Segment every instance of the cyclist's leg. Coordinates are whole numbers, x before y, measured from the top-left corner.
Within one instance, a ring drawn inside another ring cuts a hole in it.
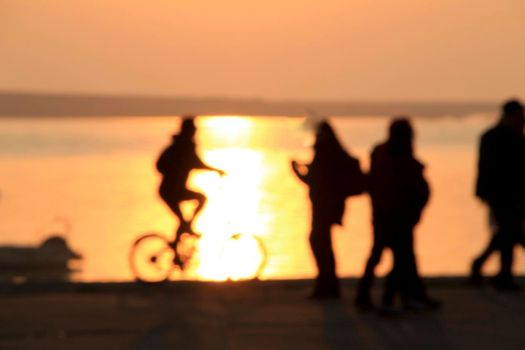
[[[186,221],[180,208],[180,201],[166,201],[166,203],[175,215],[179,221],[180,223],[180,225]]]
[[[182,212],[180,205],[183,200],[181,195],[175,191],[168,191],[161,188],[160,193],[159,191],[160,196],[166,204],[175,215],[179,221],[178,227],[175,231],[175,243],[179,241],[180,235],[184,229],[188,224]]]
[[[192,217],[188,220],[188,224],[189,228],[191,231],[191,233],[195,233],[194,232],[192,228],[192,225],[194,221],[197,216],[202,210],[205,204],[207,199],[205,195],[201,193],[189,190],[186,190],[186,192],[184,195],[184,200],[195,200],[197,201],[197,205],[193,213]]]

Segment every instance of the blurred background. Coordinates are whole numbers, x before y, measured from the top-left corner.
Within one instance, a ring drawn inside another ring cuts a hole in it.
[[[169,236],[177,223],[156,194],[160,178],[153,164],[179,126],[181,114],[197,113],[198,151],[205,161],[229,173],[224,179],[202,172],[193,172],[190,186],[205,193],[209,200],[196,225],[203,232],[200,267],[176,278],[214,280],[223,278],[214,265],[213,251],[217,238],[237,231],[262,236],[268,251],[268,264],[261,279],[313,277],[316,271],[307,242],[310,218],[306,188],[291,174],[289,162],[291,158],[310,161],[312,137],[306,110],[313,107],[320,114],[329,115],[342,142],[367,167],[371,147],[385,139],[390,116],[411,113],[416,131],[416,154],[426,165],[426,173],[432,189],[432,199],[416,232],[419,267],[424,275],[462,275],[468,272],[471,259],[487,242],[490,236],[485,208],[474,196],[478,139],[482,131],[497,121],[499,104],[506,98],[525,96],[523,1],[478,2],[473,0],[415,1],[309,1],[169,0],[133,1],[0,0],[0,245],[37,245],[53,232],[65,234],[68,244],[84,256],[76,280],[118,281],[132,279],[127,260],[132,241],[143,232],[158,231]],[[334,238],[340,276],[355,276],[362,271],[371,243],[369,198],[362,196],[349,199],[343,227],[336,230]],[[523,274],[525,258],[520,251],[515,266]],[[384,273],[390,264],[386,258],[379,269]]]

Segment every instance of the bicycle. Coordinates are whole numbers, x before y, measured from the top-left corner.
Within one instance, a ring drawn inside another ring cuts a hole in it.
[[[161,233],[155,232],[148,232],[138,237],[133,243],[129,255],[129,261],[132,272],[137,281],[148,283],[163,282],[168,281],[175,271],[185,272],[195,268],[199,263],[199,242],[202,236],[182,231],[178,242],[169,239]],[[224,269],[223,274],[227,280],[245,280],[258,279],[267,264],[267,250],[261,238],[255,235],[235,233],[226,237],[219,245],[215,263]],[[236,254],[231,252],[231,248],[241,244],[248,251],[249,257],[257,256],[258,260],[249,272],[240,277],[235,275],[234,269],[247,265],[245,260],[234,259]],[[177,230],[183,230],[180,226]]]
[[[183,234],[178,243],[167,239],[164,235],[156,232],[148,232],[135,240],[130,251],[129,259],[132,272],[135,278],[140,282],[151,283],[168,281],[173,272],[177,270],[184,272],[194,267],[198,253],[198,242],[200,238],[193,235]],[[237,278],[230,271],[226,271],[226,275],[228,280],[240,279],[245,280],[257,279],[265,268],[267,260],[267,252],[264,244],[261,238],[257,236],[245,234],[235,233],[226,239],[222,248],[223,254],[219,255],[225,255],[227,250],[227,246],[238,241],[252,241],[251,245],[257,249],[260,257],[259,261],[253,271],[250,275]],[[235,262],[230,262],[231,265],[241,264],[242,260]],[[219,265],[225,265],[220,262]]]

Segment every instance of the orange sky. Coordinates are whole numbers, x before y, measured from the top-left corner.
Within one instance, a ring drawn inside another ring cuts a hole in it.
[[[166,95],[252,97],[279,99],[332,99],[427,100],[502,99],[511,96],[525,96],[525,2],[521,0],[480,1],[472,0],[181,0],[0,0],[0,90],[26,90],[70,92],[161,94]]]

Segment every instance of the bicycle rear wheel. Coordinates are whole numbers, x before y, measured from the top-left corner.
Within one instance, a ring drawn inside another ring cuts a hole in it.
[[[138,281],[152,283],[159,282],[163,282],[169,279],[171,273],[174,266],[173,262],[175,255],[174,250],[171,248],[170,243],[165,237],[157,233],[148,233],[141,236],[134,242],[130,251],[129,260],[131,269],[133,274]]]

